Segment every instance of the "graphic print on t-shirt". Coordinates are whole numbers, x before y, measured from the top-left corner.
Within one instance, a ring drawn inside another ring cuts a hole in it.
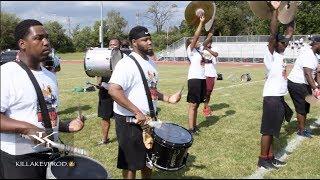
[[[56,111],[57,105],[57,97],[54,96],[52,92],[52,88],[48,85],[48,86],[42,89],[42,91],[45,101],[48,111],[52,127],[56,127],[57,125],[57,109]],[[42,122],[42,125],[44,125],[43,118],[42,119],[41,109],[39,103],[38,104],[37,108],[38,116],[38,122]]]
[[[149,88],[151,93],[151,97],[153,101],[156,100],[158,100],[157,81],[158,83],[156,74],[157,73],[148,71],[148,75],[147,80]]]

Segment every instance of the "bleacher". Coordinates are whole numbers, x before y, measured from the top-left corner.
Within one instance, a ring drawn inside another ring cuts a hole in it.
[[[249,62],[262,63],[264,55],[267,50],[267,44],[268,36],[262,35],[264,36],[242,36],[214,37],[212,45],[217,48],[219,53],[218,60],[220,62],[227,62],[231,61],[236,62]],[[185,42],[188,37],[185,37],[170,46],[166,49],[158,53],[159,60],[169,60],[180,61],[187,60],[187,56],[185,46]],[[288,63],[293,63],[298,56],[300,48],[293,46],[294,43],[290,43],[290,45],[286,49],[284,53],[285,54],[285,58]],[[292,41],[299,39],[303,39],[307,40],[307,36],[295,35]],[[200,37],[200,42],[202,42],[205,37]],[[306,43],[303,44],[306,45]]]

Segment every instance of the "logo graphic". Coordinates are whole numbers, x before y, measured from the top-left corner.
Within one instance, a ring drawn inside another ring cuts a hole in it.
[[[52,141],[48,138],[50,137],[54,134],[58,133],[56,132],[54,132],[44,137],[43,136],[44,132],[38,132],[37,131],[38,135],[29,135],[32,137],[40,142],[41,143],[39,143],[35,146],[32,148],[37,148],[37,147],[45,144],[46,147],[50,147],[50,144],[52,144]]]

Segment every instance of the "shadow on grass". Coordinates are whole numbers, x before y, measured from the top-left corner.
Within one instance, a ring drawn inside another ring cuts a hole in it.
[[[221,119],[228,116],[232,115],[236,113],[236,111],[232,110],[227,110],[224,115],[218,116],[213,115],[213,116],[206,117],[206,120],[201,122],[200,124],[199,122],[198,128],[200,129],[202,127],[208,127],[213,125]]]
[[[74,107],[67,108],[62,111],[59,111],[58,113],[59,115],[66,114],[74,113],[74,112],[78,111],[78,106],[74,106]],[[91,109],[92,107],[88,105],[80,105],[80,107],[82,111]]]
[[[191,171],[193,170],[191,169],[203,169],[207,167],[203,165],[196,165],[194,164],[196,160],[196,156],[192,155],[189,154],[186,164],[186,166],[178,171],[171,171],[173,172],[167,171],[163,171],[161,170],[153,171],[152,179],[175,179],[179,178],[188,179],[204,179],[204,178],[197,176],[189,176],[185,175],[186,172]]]
[[[292,121],[288,123],[284,122],[283,128],[285,129],[285,132],[281,132],[279,138],[279,139],[274,138],[274,148],[275,152],[278,152],[284,149],[292,139],[291,135],[296,134],[298,127],[298,122],[296,121]],[[306,123],[305,127],[308,127],[317,120],[316,118],[306,119]],[[312,134],[318,136],[316,135],[320,135],[319,132],[319,130],[315,129],[313,131],[312,129]],[[287,153],[289,153],[288,151]]]
[[[221,103],[219,104],[213,104],[210,106],[211,110],[215,111],[218,110],[225,108],[231,107],[230,106],[230,105],[225,103]]]

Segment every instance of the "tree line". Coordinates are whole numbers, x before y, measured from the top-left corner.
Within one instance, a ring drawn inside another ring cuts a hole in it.
[[[216,1],[216,11],[214,35],[219,36],[257,35],[265,35],[269,34],[269,20],[262,20],[255,16],[250,9],[247,1]],[[143,16],[151,25],[155,27],[156,31],[152,33],[153,44],[156,51],[164,49],[169,45],[183,37],[192,36],[196,27],[189,27],[183,19],[180,24],[176,25],[171,24],[170,20],[175,14],[177,5],[171,2],[155,1],[147,2],[148,7],[144,13]],[[99,31],[100,21],[96,20],[92,26],[86,26],[81,28],[78,24],[72,31],[71,36],[67,36],[67,32],[59,22],[55,21],[43,22],[49,34],[49,38],[52,45],[59,53],[72,52],[82,52],[89,47],[99,47]],[[300,6],[296,15],[296,25],[295,34],[320,34],[320,2],[316,1],[302,1]],[[116,10],[107,11],[106,18],[102,21],[106,27],[104,31],[104,42],[108,42],[110,38],[128,39],[128,33],[126,30],[128,23],[126,19]],[[16,49],[14,37],[14,27],[22,20],[14,14],[1,11],[1,27],[0,50],[9,49]],[[170,29],[164,29],[165,25],[169,25]],[[204,29],[202,35],[206,34]]]

